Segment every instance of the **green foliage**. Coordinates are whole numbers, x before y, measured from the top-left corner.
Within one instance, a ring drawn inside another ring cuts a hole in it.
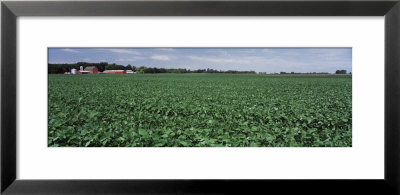
[[[153,74],[160,73],[216,73],[239,74],[256,74],[256,71],[244,71],[230,70],[226,71],[210,69],[202,69],[192,70],[184,68],[161,68],[141,66],[137,67],[129,64],[127,66],[115,64],[108,64],[107,62],[93,63],[81,62],[76,63],[78,64],[48,64],[48,74],[63,74],[66,72],[70,72],[72,68],[79,69],[81,65],[82,67],[92,66],[96,66],[101,73],[105,70],[131,70],[135,72],[143,74],[144,73],[149,73]]]
[[[335,147],[352,147],[352,80],[350,75],[332,75],[316,76],[294,75],[289,76],[275,75],[194,74],[137,74],[135,75],[49,75],[48,130],[48,146],[53,147],[167,147]]]

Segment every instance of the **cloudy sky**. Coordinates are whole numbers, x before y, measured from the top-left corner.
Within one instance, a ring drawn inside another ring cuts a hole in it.
[[[238,71],[252,70],[258,72],[266,72],[270,73],[283,71],[288,72],[328,72],[332,73],[339,69],[343,69],[352,72],[352,48],[49,48],[49,63],[103,62],[114,63],[123,65],[142,66],[164,68],[184,68],[193,70],[210,68],[220,70],[240,70]]]

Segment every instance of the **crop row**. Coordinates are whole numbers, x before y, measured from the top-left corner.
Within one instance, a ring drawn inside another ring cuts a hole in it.
[[[265,147],[305,147],[334,146],[347,147],[352,145],[352,76],[337,76],[333,75],[319,76],[273,76],[267,75],[171,74],[143,75],[49,75],[49,93],[48,142],[49,146],[63,146],[162,147],[186,146],[197,147],[229,146],[233,147],[254,146]]]

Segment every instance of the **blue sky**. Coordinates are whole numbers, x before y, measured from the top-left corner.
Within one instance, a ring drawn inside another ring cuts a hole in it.
[[[339,69],[343,69],[352,72],[352,48],[49,48],[49,63],[103,62],[114,63],[123,65],[142,66],[164,68],[184,68],[193,70],[210,68],[220,70],[240,70],[238,71],[252,70],[258,72],[266,72],[270,73],[283,71],[288,72],[328,72],[332,73]]]

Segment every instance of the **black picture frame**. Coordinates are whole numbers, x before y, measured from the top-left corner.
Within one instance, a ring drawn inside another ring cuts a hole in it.
[[[296,194],[300,193],[315,194],[361,194],[365,193],[382,194],[400,194],[400,119],[400,95],[400,5],[399,0],[341,0],[337,1],[313,0],[293,0],[225,1],[221,0],[211,1],[187,1],[183,0],[161,1],[115,1],[108,0],[102,1],[1,1],[1,137],[0,141],[1,153],[1,193],[6,194],[253,194],[257,193],[268,194]],[[385,158],[385,174],[383,180],[24,180],[16,179],[16,116],[17,80],[16,49],[17,17],[21,16],[385,16]]]

